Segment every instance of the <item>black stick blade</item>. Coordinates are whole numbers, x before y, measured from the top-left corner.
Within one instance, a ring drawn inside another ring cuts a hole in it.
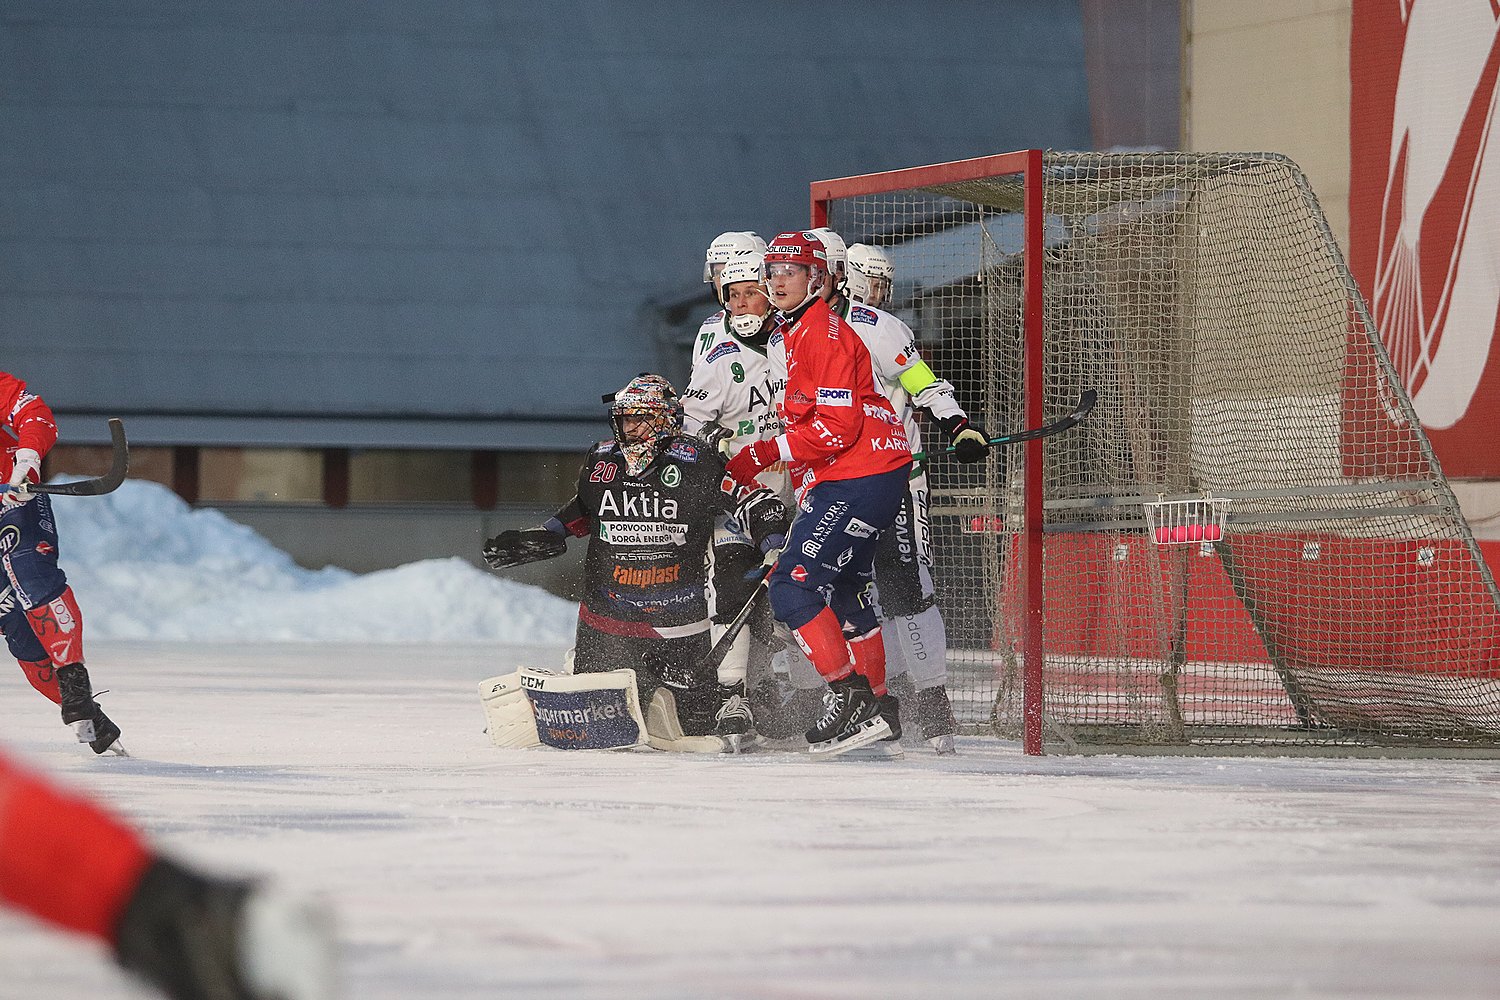
[[[129,465],[128,445],[122,421],[117,418],[109,418],[109,424],[113,451],[110,471],[101,477],[60,484],[41,484],[28,487],[29,492],[71,496],[93,496],[107,494],[117,489],[126,479]]]

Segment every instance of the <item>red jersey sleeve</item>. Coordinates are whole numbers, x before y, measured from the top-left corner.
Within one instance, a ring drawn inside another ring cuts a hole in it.
[[[2,421],[16,437],[15,448],[30,448],[45,457],[57,440],[57,430],[53,413],[41,398],[28,391],[24,382],[6,373],[0,372],[0,405],[4,410]]]

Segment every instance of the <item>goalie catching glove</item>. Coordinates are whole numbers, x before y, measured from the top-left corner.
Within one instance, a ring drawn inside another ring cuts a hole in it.
[[[550,559],[563,554],[566,550],[566,536],[539,527],[524,529],[512,529],[504,531],[487,542],[482,551],[485,562],[491,569],[502,569]]]
[[[988,454],[989,446],[988,435],[963,414],[937,418],[939,425],[948,436],[954,457],[961,463],[971,463],[980,461]]]

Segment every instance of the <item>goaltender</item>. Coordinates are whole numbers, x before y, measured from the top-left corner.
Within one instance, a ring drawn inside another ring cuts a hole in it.
[[[717,752],[737,748],[744,718],[742,685],[701,666],[711,648],[704,565],[716,515],[732,512],[764,553],[779,548],[790,521],[783,503],[770,490],[751,488],[730,496],[721,490],[725,462],[716,449],[682,433],[683,405],[670,383],[660,375],[642,374],[608,397],[615,438],[594,445],[579,473],[576,495],[550,520],[535,528],[504,531],[486,544],[483,558],[496,570],[562,555],[568,536],[589,538],[573,660],[574,676],[630,669],[634,672],[636,705],[646,705],[647,742],[662,749]],[[569,748],[620,745],[609,738],[599,743],[600,725],[585,733],[578,726],[549,725],[547,698],[532,697],[540,741]],[[564,690],[580,697],[600,688],[584,679],[533,680],[523,673],[510,698],[519,702],[520,687],[560,694],[550,702],[562,712]],[[564,721],[582,719],[570,709],[558,717]],[[620,741],[635,742],[626,724]],[[615,688],[617,677],[600,681]]]

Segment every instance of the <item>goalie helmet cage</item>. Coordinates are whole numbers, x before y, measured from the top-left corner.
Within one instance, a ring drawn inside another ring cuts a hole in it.
[[[940,460],[928,466],[938,594],[949,634],[950,693],[964,729],[1022,738],[1027,753],[1041,753],[1045,737],[1063,745],[1354,745],[1487,748],[1500,744],[1500,596],[1306,179],[1293,162],[1277,154],[1152,153],[1096,154],[1032,150],[811,184],[812,224],[887,250],[898,272],[889,308],[908,321],[935,371],[955,384],[961,403],[993,433],[1039,425],[1097,387],[1099,406],[1071,432],[1005,449],[973,467]],[[1148,529],[1147,505],[1194,501],[1217,520],[1198,537]]]

